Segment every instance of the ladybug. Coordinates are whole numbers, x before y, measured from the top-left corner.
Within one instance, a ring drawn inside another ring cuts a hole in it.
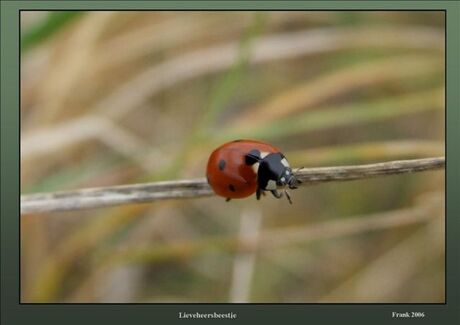
[[[226,198],[226,201],[236,198],[244,198],[256,193],[257,200],[268,191],[276,198],[280,198],[284,195],[277,190],[283,189],[290,204],[292,204],[290,196],[286,188],[292,189],[296,189],[301,182],[295,177],[289,164],[285,157],[278,148],[263,142],[252,140],[236,140],[223,144],[212,152],[209,158],[207,166],[207,180],[214,192],[218,195]]]

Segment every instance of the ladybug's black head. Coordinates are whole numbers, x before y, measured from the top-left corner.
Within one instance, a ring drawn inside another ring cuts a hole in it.
[[[268,153],[260,152],[257,150],[252,150],[246,157],[246,162],[253,166],[254,170],[257,174],[258,178],[258,185],[261,190],[271,191],[275,194],[278,189],[284,189],[287,187],[291,189],[297,188],[299,182],[293,173],[291,168],[285,157],[282,153]]]
[[[296,189],[299,183],[300,183],[293,173],[291,168],[284,155],[280,154],[279,161],[279,163],[277,163],[277,167],[278,173],[277,172],[276,182],[277,188],[282,188],[283,190],[286,186],[287,187],[291,189]]]
[[[278,188],[283,188],[287,187],[290,189],[297,189],[300,182],[293,174],[291,168],[287,167],[285,171],[284,172],[285,175],[280,176],[277,181],[276,183]]]

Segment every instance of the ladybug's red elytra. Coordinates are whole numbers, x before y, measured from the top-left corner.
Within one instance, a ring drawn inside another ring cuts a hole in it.
[[[220,196],[224,197],[228,200],[235,198],[244,198],[256,193],[257,200],[269,190],[275,198],[280,198],[284,195],[277,190],[282,189],[286,195],[288,201],[292,204],[291,198],[286,188],[295,189],[301,183],[294,175],[285,157],[279,149],[269,144],[253,140],[236,140],[223,144],[212,152],[208,161],[206,174],[208,182],[215,193]]]

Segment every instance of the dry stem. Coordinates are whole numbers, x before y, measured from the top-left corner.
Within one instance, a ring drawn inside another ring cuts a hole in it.
[[[72,191],[26,195],[21,196],[21,214],[86,209],[99,208],[134,203],[145,203],[163,199],[197,198],[214,195],[205,178],[198,179],[146,183],[108,187],[83,189]],[[326,182],[355,180],[381,176],[440,169],[445,167],[445,157],[440,157],[432,158],[395,161],[364,165],[309,168],[303,168],[295,171],[295,175],[302,181],[302,185],[307,185]]]

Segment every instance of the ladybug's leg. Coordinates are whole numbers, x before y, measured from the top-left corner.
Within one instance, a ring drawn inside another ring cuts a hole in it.
[[[278,199],[282,197],[282,193],[280,193],[276,190],[271,190],[272,195],[276,198]]]
[[[232,199],[230,198],[226,198],[226,202],[230,201]]]
[[[257,187],[256,196],[257,200],[260,200],[261,195],[262,191],[259,187]]]
[[[291,205],[292,203],[292,201],[289,193],[285,188],[284,193],[285,193],[288,200]]]

